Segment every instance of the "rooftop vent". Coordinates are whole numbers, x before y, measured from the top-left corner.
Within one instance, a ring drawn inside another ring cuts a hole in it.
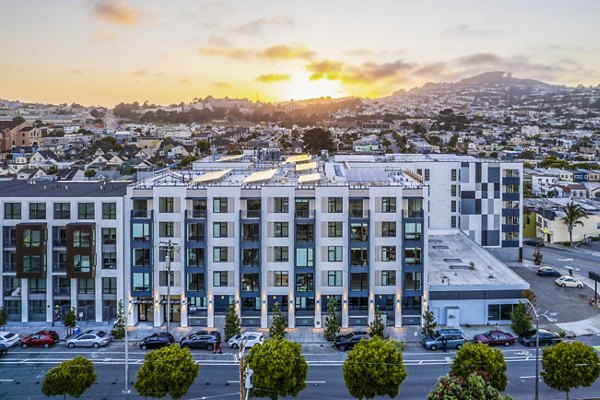
[[[465,264],[454,264],[450,265],[450,268],[454,270],[459,269],[466,269],[466,270],[470,269],[470,266]]]
[[[461,259],[455,258],[444,258],[444,261],[448,263],[461,263],[462,261]]]
[[[449,249],[449,247],[445,245],[433,245],[435,246],[431,246],[435,249]]]

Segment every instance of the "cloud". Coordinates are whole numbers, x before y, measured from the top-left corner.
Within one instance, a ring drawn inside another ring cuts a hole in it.
[[[263,35],[263,29],[269,26],[293,27],[295,24],[294,20],[288,17],[272,17],[268,18],[264,17],[249,22],[232,27],[231,29],[234,33],[250,35]]]
[[[412,72],[418,76],[427,77],[425,78],[434,77],[438,77],[444,75],[447,71],[448,68],[446,62],[438,62],[422,65]]]
[[[148,75],[148,71],[145,69],[139,69],[141,70],[132,71],[131,74],[132,76],[137,77],[144,77]]]
[[[138,22],[139,18],[138,12],[125,3],[123,2],[103,1],[95,5],[94,10],[94,14],[99,18],[107,22],[116,24],[129,26],[134,25]]]
[[[260,50],[244,47],[228,47],[212,46],[200,47],[198,51],[202,55],[216,57],[222,57],[236,59],[247,59],[253,57],[269,60],[282,60],[301,59],[308,60],[313,58],[317,54],[305,46],[301,46],[276,45]]]
[[[312,73],[310,80],[328,79],[326,80],[336,80],[349,85],[368,85],[383,81],[398,83],[406,81],[406,74],[415,66],[411,63],[408,63],[403,60],[399,60],[383,63],[379,63],[372,61],[365,62],[360,65],[347,65],[339,61],[325,60],[323,61],[311,63],[306,66],[307,70]]]
[[[230,88],[231,86],[231,84],[227,82],[221,81],[215,81],[217,82],[212,82],[213,86],[217,87],[218,88]]]
[[[83,71],[78,69],[70,69],[66,71],[68,74],[75,75],[83,75]]]
[[[502,57],[496,54],[492,53],[477,53],[469,55],[458,58],[455,60],[457,64],[465,66],[476,66],[488,64],[493,64],[498,63],[502,61]]]
[[[257,80],[255,81],[266,83],[270,83],[284,81],[290,80],[290,75],[284,74],[264,74],[266,75],[261,75],[254,79]]]
[[[212,46],[219,47],[231,47],[232,45],[231,43],[226,37],[222,36],[213,36],[209,37],[208,41]]]
[[[447,33],[456,35],[479,36],[484,36],[496,34],[502,31],[488,28],[477,28],[472,26],[468,24],[459,24],[450,27],[444,31]]]
[[[114,41],[116,38],[114,34],[113,33],[103,29],[97,31],[95,35],[89,40],[94,43],[103,42],[107,42]]]
[[[198,51],[201,55],[213,57],[222,57],[236,59],[245,59],[249,58],[253,55],[255,55],[255,51],[249,48],[240,48],[218,47],[200,47]]]
[[[185,85],[190,84],[191,82],[191,80],[187,78],[182,78],[178,80],[178,83]]]
[[[306,66],[307,71],[312,72],[309,80],[316,80],[323,79],[334,80],[338,77],[342,70],[343,66],[342,62],[327,60],[323,60],[323,61],[311,63]]]

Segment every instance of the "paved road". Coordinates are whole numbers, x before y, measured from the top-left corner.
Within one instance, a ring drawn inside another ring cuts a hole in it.
[[[574,268],[574,273],[588,277],[588,271],[600,272],[600,258],[583,252],[577,248],[569,249],[558,249],[545,246],[542,247],[543,263],[558,268],[560,272],[568,274],[567,266]],[[534,250],[533,246],[525,245],[523,253],[524,259],[531,261],[533,260],[532,254]]]
[[[47,370],[62,361],[80,355],[91,358],[94,362],[98,379],[83,398],[94,399],[124,399],[124,366],[123,343],[114,343],[107,347],[98,350],[76,349],[67,349],[61,346],[50,349],[12,349],[0,362],[0,398],[9,400],[22,399],[40,399],[45,398],[41,393],[41,382]],[[232,354],[214,355],[201,351],[194,351],[194,357],[200,364],[200,374],[185,399],[238,399],[238,370]],[[309,364],[308,387],[300,394],[299,399],[349,399],[343,380],[341,366],[347,354],[327,349],[323,352],[310,352],[305,355]],[[408,377],[401,387],[399,398],[420,400],[424,399],[439,377],[448,372],[455,352],[427,352],[420,349],[412,349],[404,354]],[[517,400],[532,399],[534,382],[535,350],[517,345],[508,349],[503,349],[508,366],[509,384],[506,391]],[[130,382],[132,383],[145,353],[137,350],[132,344],[130,356]],[[600,380],[591,387],[572,391],[572,398],[589,397],[600,392]],[[563,399],[564,395],[549,388],[542,382],[540,386],[540,399]],[[589,338],[588,343],[600,344],[599,338]],[[133,393],[129,398],[138,399]]]

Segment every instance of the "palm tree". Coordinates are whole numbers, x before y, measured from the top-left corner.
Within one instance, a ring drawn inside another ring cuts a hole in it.
[[[583,218],[589,218],[586,210],[582,207],[574,202],[571,202],[561,207],[565,215],[561,220],[567,225],[570,239],[570,244],[572,247],[573,243],[572,237],[574,226],[579,225],[584,226],[584,223],[580,220]]]

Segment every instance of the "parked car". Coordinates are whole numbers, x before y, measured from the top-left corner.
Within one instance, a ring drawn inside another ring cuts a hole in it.
[[[47,348],[59,342],[52,335],[44,333],[35,333],[37,334],[30,335],[21,339],[21,347],[24,348],[30,347],[39,346]]]
[[[527,245],[543,247],[544,245],[544,240],[541,238],[528,238],[530,239],[525,239],[523,240],[523,244]]]
[[[204,349],[212,351],[219,342],[219,338],[215,335],[199,335],[191,334],[193,335],[184,336],[181,340],[180,345],[182,348],[199,349]]]
[[[263,334],[258,332],[245,332],[240,335],[236,335],[229,339],[228,344],[229,348],[238,349],[242,341],[246,344],[244,346],[247,350],[255,345],[261,345],[264,339]]]
[[[503,345],[508,346],[515,343],[516,340],[514,336],[510,333],[505,332],[497,330],[491,330],[475,336],[473,341],[476,343],[482,343],[490,345]]]
[[[434,331],[433,336],[427,336],[422,339],[422,344],[426,349],[434,351],[438,349],[443,348],[443,339],[447,340],[446,345],[447,350],[453,348],[460,349],[467,341],[466,337],[463,332],[458,329],[442,329]]]
[[[9,348],[15,345],[19,340],[19,335],[11,332],[5,331],[1,332],[0,333],[0,344],[2,344]]]
[[[219,331],[211,330],[212,331],[204,330],[200,330],[193,334],[194,335],[213,335],[217,337],[220,342],[221,340],[221,335]]]
[[[98,331],[90,330],[80,334],[73,338],[67,339],[66,345],[70,348],[76,347],[92,347],[96,348],[107,345],[111,342],[111,336],[103,331]]]
[[[537,269],[537,275],[545,277],[547,276],[556,277],[560,277],[561,273],[553,268],[548,266],[544,266]]]
[[[580,281],[572,277],[568,276],[562,276],[555,281],[558,286],[565,287],[571,287],[582,288],[584,284]]]
[[[340,338],[335,340],[334,345],[338,350],[343,351],[354,348],[354,346],[363,340],[367,340],[371,338],[370,334],[362,333],[354,333],[353,333]]]
[[[169,333],[165,332],[161,332],[159,333],[155,333],[142,339],[139,344],[140,350],[154,349],[159,348],[170,345],[175,342],[175,338]]]
[[[335,341],[342,339],[347,339],[353,336],[354,335],[369,335],[369,332],[365,331],[354,331],[346,334],[342,334],[336,335],[334,342]]]
[[[539,331],[539,345],[554,345],[560,343],[562,338],[556,333],[541,329]],[[523,335],[519,338],[520,343],[527,346],[535,346],[536,342],[537,330],[533,330]]]
[[[0,357],[4,356],[7,352],[8,351],[7,346],[3,345],[5,344],[0,344]]]
[[[36,335],[42,335],[42,334],[46,335],[50,335],[55,341],[57,344],[60,340],[59,335],[56,331],[52,330],[45,329],[37,332]]]

